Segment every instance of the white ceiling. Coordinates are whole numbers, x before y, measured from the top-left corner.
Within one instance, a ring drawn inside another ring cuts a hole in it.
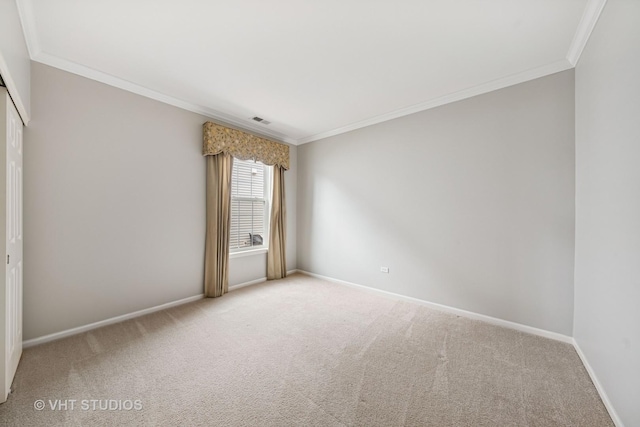
[[[599,14],[598,0],[204,0],[17,0],[32,59],[185,108],[282,141],[298,144],[336,134],[573,67]],[[248,119],[257,115],[273,123],[265,127]]]

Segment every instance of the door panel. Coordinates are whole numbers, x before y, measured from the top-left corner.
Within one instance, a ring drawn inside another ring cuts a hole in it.
[[[22,148],[22,122],[10,99],[7,96],[6,174],[6,251],[7,255],[6,266],[5,290],[6,304],[5,308],[6,322],[5,326],[6,342],[4,359],[5,363],[5,391],[9,391],[22,351],[23,285],[23,266],[22,189],[23,180],[22,171]]]

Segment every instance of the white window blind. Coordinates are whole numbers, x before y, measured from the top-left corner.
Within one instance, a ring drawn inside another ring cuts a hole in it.
[[[231,211],[230,246],[231,251],[238,251],[256,248],[266,248],[267,244],[268,204],[267,196],[269,176],[269,168],[259,162],[238,160],[234,158],[232,172]]]

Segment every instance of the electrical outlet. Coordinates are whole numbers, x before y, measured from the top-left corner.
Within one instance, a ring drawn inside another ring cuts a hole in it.
[[[387,267],[380,267],[380,271],[384,273],[389,273],[389,268]]]

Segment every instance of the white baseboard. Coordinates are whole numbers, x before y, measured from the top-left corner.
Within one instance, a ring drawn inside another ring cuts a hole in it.
[[[573,338],[562,334],[541,329],[497,318],[461,309],[398,294],[329,277],[309,272],[302,270],[298,270],[299,273],[340,284],[397,299],[416,303],[427,307],[472,319],[486,322],[492,324],[551,339],[571,344],[574,343]]]
[[[321,275],[298,269],[288,270],[287,275],[298,273],[321,279],[399,300],[409,301],[438,310],[512,329],[567,343],[572,344],[580,358],[616,427],[624,427],[624,426],[585,355],[574,338],[561,334],[497,318],[444,305],[373,288],[334,278]],[[23,349],[81,333],[141,316],[198,300],[204,298],[204,294],[190,297],[100,321],[59,332],[28,340],[23,341]],[[265,282],[267,277],[257,279],[228,287],[230,291]]]
[[[105,326],[117,323],[169,308],[198,300],[204,298],[204,294],[194,296],[182,299],[126,314],[96,322],[66,330],[35,338],[23,341],[23,348],[31,347],[60,339],[85,332]],[[258,279],[231,286],[229,287],[229,291],[233,291],[245,287],[264,282],[268,279],[264,277]],[[287,270],[287,275],[295,273],[299,270]]]
[[[202,299],[205,295],[202,294],[190,297],[167,303],[141,310],[92,323],[47,335],[23,341],[23,348],[26,348],[49,342],[95,329],[105,326],[117,323],[162,310]]]
[[[267,281],[267,277],[264,277],[257,279],[239,284],[235,285],[229,286],[229,291],[237,290],[238,289],[249,286],[261,283]],[[288,270],[286,275],[290,275],[299,271],[295,269],[291,270]]]
[[[265,282],[267,280],[266,276],[261,278],[257,279],[239,284],[231,286],[228,287],[229,292],[242,288],[253,285]]]
[[[615,410],[604,389],[597,377],[593,369],[589,363],[585,355],[581,349],[574,337],[573,342],[574,347],[582,362],[591,379],[591,380],[599,394],[603,403],[616,427],[624,427],[623,423]]]

